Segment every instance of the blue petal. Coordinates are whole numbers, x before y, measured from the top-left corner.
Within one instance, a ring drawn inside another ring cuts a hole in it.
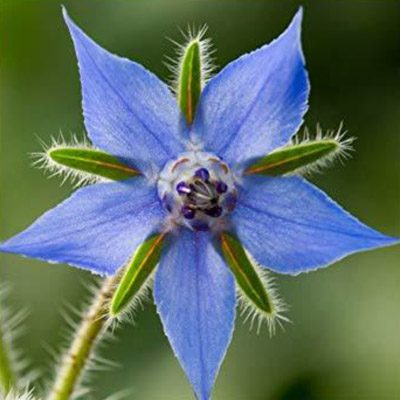
[[[308,77],[304,65],[304,59],[301,48],[300,37],[302,10],[300,9],[286,31],[276,40],[247,55],[241,57],[224,68],[217,76],[212,79],[203,91],[195,122],[195,134],[204,142],[207,150],[211,150],[229,162],[239,162],[263,155],[287,143],[300,126],[307,108],[309,89]]]
[[[83,109],[86,128],[90,138],[96,146],[120,158],[143,171],[149,168],[152,162],[159,167],[163,166],[167,160],[181,152],[183,147],[178,138],[180,114],[176,101],[167,86],[154,75],[138,64],[124,58],[118,57],[108,52],[99,46],[77,27],[69,17],[65,9],[63,9],[64,17],[70,31],[74,43],[80,70],[83,98]]]
[[[243,243],[258,262],[276,272],[287,274],[296,274],[316,269],[327,265],[355,252],[394,244],[398,239],[386,236],[361,223],[329,198],[326,194],[299,177],[268,178],[262,177],[247,177],[244,183],[244,192],[242,192],[236,209],[232,216],[232,221],[238,235]]]
[[[66,263],[100,274],[112,274],[126,262],[140,243],[159,226],[164,214],[159,202],[155,188],[147,185],[145,178],[141,177],[121,182],[97,184],[77,190],[71,197],[53,209],[47,212],[26,230],[0,245],[0,251],[14,253],[51,262]]]
[[[187,375],[199,400],[206,400],[210,398],[212,388],[232,335],[235,315],[235,290],[233,277],[220,256],[211,243],[211,236],[207,233],[195,233],[183,228],[177,237],[172,237],[170,243],[163,255],[155,277],[154,293],[159,313],[167,336],[175,353]]]

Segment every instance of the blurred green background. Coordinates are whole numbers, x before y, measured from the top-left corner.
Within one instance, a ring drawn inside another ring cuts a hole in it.
[[[351,399],[400,400],[400,250],[398,246],[352,256],[330,268],[297,277],[278,277],[282,295],[291,306],[289,315],[293,322],[270,340],[266,331],[258,335],[238,319],[236,332],[216,385],[214,396],[215,400],[316,400]],[[351,135],[357,136],[355,156],[343,166],[338,165],[311,179],[360,219],[388,234],[400,236],[400,1],[340,1],[304,1],[303,43],[312,85],[310,110],[305,123],[313,129],[318,121],[326,128],[337,128],[342,119]],[[65,198],[73,189],[68,183],[61,187],[59,179],[46,179],[41,172],[31,167],[29,153],[40,150],[37,135],[47,143],[52,135],[83,132],[78,72],[71,42],[61,17],[60,1],[2,0],[0,26],[1,48],[1,152],[0,163],[1,185],[1,241],[23,229],[43,212]],[[178,28],[190,23],[207,24],[217,50],[217,64],[222,65],[276,37],[287,25],[300,3],[296,1],[118,0],[111,1],[65,0],[65,4],[74,20],[102,45],[116,53],[136,60],[166,79],[169,73],[163,65],[163,55],[173,55],[173,46],[165,37],[180,39]],[[86,297],[85,284],[93,279],[90,274],[62,265],[53,265],[17,257],[1,255],[0,280],[11,283],[14,289],[9,302],[12,307],[28,307],[30,311],[24,337],[19,341],[36,367],[43,369],[45,379],[52,368],[48,348],[59,349],[65,338],[65,324],[60,312],[68,303],[78,307]],[[101,399],[118,390],[128,388],[132,399],[177,400],[192,398],[190,387],[170,349],[153,306],[149,303],[137,313],[136,326],[126,325],[117,334],[118,340],[107,347],[101,354],[121,363],[122,367],[93,376],[94,398]]]

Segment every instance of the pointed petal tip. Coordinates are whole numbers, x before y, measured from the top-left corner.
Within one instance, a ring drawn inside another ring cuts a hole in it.
[[[85,127],[89,137],[94,146],[110,154],[118,155],[121,160],[131,160],[133,154],[137,163],[137,167],[143,171],[151,171],[150,160],[156,165],[161,168],[166,162],[184,150],[180,134],[180,112],[175,99],[166,84],[141,65],[127,59],[113,54],[98,44],[80,27],[71,19],[65,7],[62,7],[62,13],[74,45],[79,68],[82,92],[82,103]]]
[[[79,57],[77,48],[78,44],[81,40],[85,40],[97,47],[101,48],[79,25],[75,23],[68,12],[66,7],[63,4],[61,7],[62,11],[62,15],[71,37],[75,47],[75,51],[77,55],[78,61],[79,64]]]
[[[196,399],[201,400],[210,400],[211,398],[211,394],[208,392],[196,392],[195,390],[196,398]]]
[[[392,246],[400,244],[400,238],[388,236],[376,231],[377,235],[376,243],[367,247],[354,250],[346,253],[336,258],[325,264],[320,265],[302,270],[298,270],[283,272],[283,274],[294,276],[298,276],[304,273],[312,272],[332,266],[341,261],[351,256],[360,252],[368,252],[381,249]]]
[[[302,22],[302,21],[304,10],[303,6],[299,6],[298,10],[297,10],[295,15],[293,19],[296,20],[300,23]]]
[[[72,21],[65,6],[63,5],[61,5],[61,9],[63,18],[65,22],[68,25],[71,21],[72,23]]]
[[[79,189],[69,198],[37,219],[31,226],[4,242],[0,244],[0,252],[11,253],[52,263],[68,264],[72,266],[88,270],[99,275],[108,275],[113,274],[123,265],[127,262],[135,249],[152,231],[158,229],[159,224],[163,217],[163,212],[159,205],[158,197],[154,189],[149,187],[146,181],[142,179],[131,181],[132,185],[118,182],[98,184]],[[113,213],[105,217],[104,210]]]
[[[304,55],[301,44],[301,25],[303,10],[301,6],[288,25],[277,38],[255,50],[243,55],[226,66],[208,82],[202,93],[194,124],[196,130],[201,133],[204,144],[229,162],[238,163],[266,154],[286,144],[303,123],[303,117],[308,108],[308,99],[310,84]],[[220,131],[229,132],[229,135],[220,135]]]
[[[252,196],[245,195],[239,203],[233,215],[233,222],[236,227],[238,235],[250,252],[259,263],[278,273],[294,275],[319,269],[333,264],[355,253],[391,246],[400,243],[399,238],[387,236],[364,224],[354,217],[331,199],[322,191],[306,181],[297,177],[275,178],[266,179],[255,177],[249,177],[245,179]],[[280,250],[272,251],[264,243],[268,243],[273,247]],[[305,207],[314,212],[310,213],[303,212]]]
[[[162,257],[155,277],[154,290],[154,296],[165,333],[173,349],[174,353],[184,370],[198,400],[209,400],[221,365],[232,337],[234,325],[236,300],[234,280],[228,269],[220,256],[209,241],[208,234],[194,234],[186,229],[180,236],[178,240],[173,240],[166,246],[168,257]],[[178,265],[183,267],[175,269]]]
[[[70,34],[74,41],[74,31],[80,31],[80,29],[74,22],[70,16],[65,6],[63,5],[61,6],[62,14],[63,18],[66,25],[68,29]]]
[[[282,42],[282,43],[287,42],[292,42],[297,44],[296,41],[300,42],[301,38],[302,25],[303,15],[303,8],[301,5],[291,19],[289,23],[279,35],[273,40],[269,43],[267,43],[259,49],[266,48],[272,44]],[[301,42],[299,45],[301,49]]]
[[[303,14],[303,7],[299,7],[299,8],[293,17],[290,23],[287,28],[283,33],[281,36],[284,36],[290,32],[292,32],[292,34],[296,36],[296,39],[300,41],[301,37],[302,26]]]
[[[7,248],[7,241],[3,241],[5,242],[0,243],[0,252],[3,253],[7,253],[9,252]]]
[[[387,247],[396,245],[400,244],[400,238],[386,235],[378,231],[376,231],[379,236],[380,237],[376,239],[380,241],[379,242],[375,247],[371,248],[371,250],[375,248]]]
[[[17,235],[9,238],[0,243],[0,253],[11,254],[20,255],[24,257],[28,257],[25,255],[23,251],[22,252],[19,245],[18,247],[18,241],[17,243],[15,239],[19,236]]]

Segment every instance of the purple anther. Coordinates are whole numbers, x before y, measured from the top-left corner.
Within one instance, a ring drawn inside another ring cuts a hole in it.
[[[216,191],[220,194],[221,194],[225,193],[228,189],[228,187],[226,183],[222,181],[218,181],[215,186],[216,187]]]
[[[237,197],[236,195],[232,193],[228,193],[225,197],[225,198],[222,205],[225,208],[230,212],[234,210],[236,206],[237,202]]]
[[[189,186],[186,182],[182,181],[178,183],[176,187],[177,192],[181,195],[188,194],[192,191],[191,190]]]
[[[205,168],[200,168],[195,172],[195,176],[199,178],[204,181],[206,181],[208,180],[210,176],[209,171]]]
[[[193,219],[195,215],[195,210],[187,206],[183,206],[181,209],[182,214],[185,219]]]
[[[204,211],[207,215],[211,217],[216,218],[220,217],[223,211],[223,210],[220,206],[216,206]]]
[[[199,220],[195,220],[191,222],[191,227],[192,225],[193,230],[198,231],[207,231],[209,230],[209,226],[205,221]]]

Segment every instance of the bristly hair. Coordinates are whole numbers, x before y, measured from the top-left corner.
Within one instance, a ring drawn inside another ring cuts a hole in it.
[[[77,135],[70,135],[70,140],[66,140],[61,132],[57,137],[51,137],[51,141],[49,145],[39,138],[40,143],[43,151],[31,153],[31,156],[34,160],[32,165],[47,172],[50,178],[55,177],[61,177],[62,179],[61,185],[70,180],[74,187],[78,187],[103,181],[107,179],[59,164],[52,159],[49,155],[51,151],[62,148],[89,149],[95,149],[85,136],[80,137],[79,139]]]
[[[321,173],[324,168],[331,166],[334,162],[339,161],[342,165],[347,159],[351,158],[351,153],[354,151],[353,144],[356,138],[347,136],[347,130],[344,130],[344,124],[342,120],[337,129],[328,130],[324,132],[319,123],[316,126],[316,133],[312,135],[307,127],[300,133],[295,135],[292,140],[287,146],[309,143],[315,141],[334,141],[337,145],[337,149],[331,153],[310,164],[295,170],[292,174],[309,175],[315,173]]]
[[[152,296],[151,297],[154,280],[155,272],[157,269],[156,267],[139,290],[122,311],[116,316],[111,316],[110,313],[106,313],[107,320],[106,324],[110,327],[112,332],[117,328],[118,328],[124,323],[129,323],[135,326],[135,318],[138,310],[144,310],[145,304],[151,302]],[[118,273],[123,274],[124,268]],[[111,299],[108,300],[111,302]]]
[[[205,24],[197,28],[193,25],[188,25],[186,31],[179,29],[184,39],[184,43],[182,44],[170,38],[168,38],[176,47],[176,53],[175,57],[165,56],[165,60],[164,63],[170,72],[171,76],[168,80],[169,85],[173,93],[177,94],[179,90],[179,78],[181,74],[182,64],[185,53],[185,51],[190,43],[194,42],[198,42],[200,50],[201,68],[201,80],[202,88],[212,76],[216,68],[214,56],[215,51],[210,38],[205,37],[208,29],[207,25]]]
[[[121,368],[121,365],[117,362],[104,358],[101,354],[108,345],[116,339],[115,330],[119,328],[123,322],[128,322],[135,323],[134,318],[137,307],[143,308],[145,300],[148,300],[153,280],[153,275],[151,275],[135,297],[123,312],[117,317],[111,319],[109,309],[111,297],[105,297],[103,313],[100,317],[106,319],[103,330],[96,342],[88,363],[83,373],[77,389],[75,390],[73,398],[80,398],[83,394],[87,399],[92,391],[94,374],[98,372],[105,372],[116,369]],[[129,398],[132,394],[130,390],[122,390],[106,398],[108,399],[120,399]],[[96,280],[90,285],[85,285],[91,297],[95,296],[99,289],[100,282]],[[72,310],[80,319],[83,312]],[[71,329],[76,332],[76,324],[72,320]],[[84,310],[88,308],[89,304],[84,307]],[[124,273],[122,269],[119,273]]]
[[[255,325],[256,327],[257,335],[260,331],[264,324],[266,324],[270,337],[276,333],[277,326],[283,329],[283,323],[291,321],[283,314],[288,311],[288,307],[281,297],[278,292],[276,283],[272,276],[262,267],[257,263],[248,251],[245,252],[261,280],[266,290],[272,309],[270,313],[261,310],[247,297],[237,285],[237,291],[238,303],[241,310],[240,315],[244,317],[244,323],[249,322],[251,331]]]
[[[128,320],[133,322],[133,308],[138,305],[142,305],[144,298],[149,291],[152,283],[152,276],[142,288],[136,298],[123,314],[117,318],[111,318],[109,315],[109,303],[111,299],[109,295],[103,294],[103,298],[104,304],[99,318],[106,319],[102,330],[95,342],[88,361],[84,369],[71,398],[74,399],[83,398],[88,399],[94,397],[93,382],[94,374],[101,372],[107,372],[121,367],[119,363],[105,358],[101,354],[105,347],[115,340],[115,331],[119,326],[121,322]],[[47,349],[52,359],[52,376],[58,371],[54,371],[54,363],[60,368],[65,358],[70,356],[68,350],[71,344],[71,336],[76,337],[80,325],[83,317],[91,306],[92,299],[98,295],[101,284],[101,279],[94,278],[90,283],[83,283],[89,300],[84,304],[78,308],[67,304],[64,308],[63,316],[67,324],[67,329],[64,333],[63,338],[65,345],[61,352],[56,352],[51,349]],[[116,399],[130,398],[131,391],[122,390],[106,398],[109,399]],[[45,386],[49,386],[48,382]]]
[[[90,308],[92,299],[98,294],[101,283],[100,279],[95,278],[88,283],[83,283],[87,293],[87,300],[78,308],[67,304],[64,306],[63,317],[67,325],[67,329],[63,332],[63,336],[62,340],[64,344],[60,352],[48,347],[46,349],[51,358],[51,364],[48,366],[51,372],[45,385],[48,388],[61,366],[64,360],[70,356],[68,351],[71,345],[71,336],[74,339],[79,333],[79,327],[84,317]],[[104,345],[109,345],[115,338],[113,334],[105,325],[101,332],[95,341],[89,358],[71,396],[71,399],[78,399],[83,398],[87,399],[92,398],[93,390],[93,377],[95,373],[113,370],[120,367],[120,363],[104,358],[101,354]],[[54,365],[59,366],[54,369]]]
[[[33,391],[28,389],[24,390],[26,391],[20,392],[18,393],[17,391],[13,390],[10,392],[5,396],[4,400],[35,400],[34,396],[33,395]]]
[[[17,390],[25,388],[29,388],[30,383],[34,380],[36,380],[39,374],[33,370],[29,371],[31,364],[27,359],[24,353],[18,349],[16,344],[21,336],[24,332],[24,323],[28,314],[26,308],[18,311],[12,310],[5,305],[6,303],[5,299],[8,297],[10,290],[8,286],[1,284],[0,289],[0,333],[7,348],[12,370],[16,376],[18,381],[18,387],[14,388],[14,397],[18,399]]]

